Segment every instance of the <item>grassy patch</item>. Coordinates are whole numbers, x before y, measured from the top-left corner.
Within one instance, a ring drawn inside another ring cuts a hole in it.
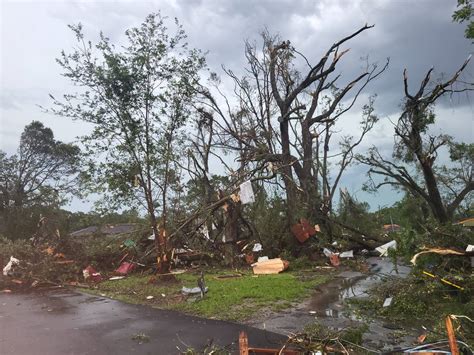
[[[148,284],[149,276],[133,276],[120,280],[102,282],[93,292],[132,303],[149,304],[156,307],[179,310],[191,314],[212,318],[230,320],[244,320],[263,310],[272,310],[277,311],[290,307],[293,302],[303,299],[318,285],[327,281],[330,276],[313,273],[307,273],[302,277],[296,273],[287,272],[276,275],[254,275],[247,271],[242,273],[242,277],[232,278],[216,278],[226,273],[221,271],[207,271],[205,278],[209,291],[202,300],[195,300],[182,296],[180,292],[182,287],[196,287],[197,274],[188,273],[177,275],[177,282],[158,282],[154,284]],[[153,295],[152,299],[146,298]]]
[[[428,279],[417,273],[406,279],[388,280],[373,289],[369,298],[348,300],[355,312],[363,316],[377,316],[385,318],[393,322],[410,325],[425,325],[432,331],[428,333],[428,341],[434,341],[446,337],[445,320],[446,316],[451,314],[469,316],[472,320],[474,316],[474,300],[472,296],[474,291],[474,279],[472,275],[457,281],[464,286],[464,290],[459,290],[434,280]],[[468,321],[461,321],[458,336],[469,344],[474,345],[474,324]],[[386,307],[382,307],[385,297],[393,297],[392,305]]]

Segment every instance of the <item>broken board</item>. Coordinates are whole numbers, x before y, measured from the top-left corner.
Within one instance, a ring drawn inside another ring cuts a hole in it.
[[[274,258],[276,259],[271,259],[264,261],[259,262],[252,264],[254,274],[258,275],[261,274],[277,274],[287,269],[289,265],[289,262],[280,258]]]

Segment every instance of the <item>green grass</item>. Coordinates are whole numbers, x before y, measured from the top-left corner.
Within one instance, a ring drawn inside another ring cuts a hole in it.
[[[405,279],[389,280],[376,286],[371,292],[371,297],[367,298],[348,300],[353,313],[366,317],[379,316],[399,325],[426,326],[434,331],[428,333],[427,341],[434,341],[445,337],[446,332],[445,325],[446,316],[452,314],[474,318],[474,276],[465,277],[461,283],[464,287],[462,291],[441,283],[436,280],[429,279],[417,272]],[[457,330],[457,337],[474,347],[474,324],[460,317]],[[392,303],[389,307],[381,307],[386,296],[394,297]]]
[[[244,272],[242,277],[223,279],[219,279],[215,277],[226,273],[222,271],[206,271],[206,285],[210,290],[202,300],[191,301],[180,294],[182,286],[195,287],[198,275],[189,273],[177,275],[178,282],[158,282],[154,284],[148,284],[149,276],[133,276],[120,280],[103,282],[92,292],[96,294],[104,294],[109,297],[137,304],[148,304],[159,308],[174,309],[190,314],[219,319],[241,321],[249,318],[267,310],[278,311],[290,307],[292,303],[304,299],[318,285],[327,281],[330,276],[313,273],[305,273],[304,278],[294,272],[286,272],[275,275],[254,275],[248,272]],[[146,300],[147,296],[153,296],[152,300]]]

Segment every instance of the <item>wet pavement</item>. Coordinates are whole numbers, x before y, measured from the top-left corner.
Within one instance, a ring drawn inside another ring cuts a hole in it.
[[[369,265],[369,274],[355,271],[344,271],[340,273],[332,280],[318,287],[309,299],[291,308],[281,312],[268,314],[263,319],[259,319],[248,322],[249,325],[285,335],[298,333],[307,325],[317,323],[323,326],[341,330],[342,329],[367,325],[368,329],[364,336],[364,345],[380,349],[390,349],[396,346],[407,346],[412,344],[418,334],[416,329],[405,328],[410,334],[402,335],[398,326],[376,319],[361,319],[350,313],[344,305],[344,301],[350,298],[362,298],[368,296],[368,290],[384,278],[406,277],[410,271],[409,267],[401,265],[394,265],[390,258],[370,257],[366,261]]]
[[[247,331],[250,345],[262,347],[275,347],[287,340],[285,336],[233,323],[188,316],[174,311],[160,310],[145,306],[127,304],[102,297],[97,297],[59,288],[40,293],[16,294],[0,294],[0,355],[85,354],[178,354],[190,347],[201,350],[211,341],[221,346],[231,345],[234,350],[238,348],[238,335],[241,330]],[[149,341],[141,344],[132,338],[138,334],[145,334]]]

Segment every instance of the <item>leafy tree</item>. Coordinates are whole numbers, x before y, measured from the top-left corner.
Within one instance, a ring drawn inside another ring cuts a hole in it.
[[[474,15],[474,7],[473,9],[474,1],[472,0],[458,0],[458,10],[454,11],[453,16],[452,14],[453,21],[461,23],[468,22],[465,32],[465,37],[470,39],[474,39],[474,21],[471,19]]]
[[[20,139],[19,147],[16,154],[8,157],[6,153],[0,151],[0,217],[2,218],[6,234],[11,236],[31,232],[31,228],[26,228],[26,224],[36,223],[37,219],[32,222],[24,215],[31,216],[33,209],[37,212],[46,208],[56,208],[63,204],[68,193],[77,193],[77,179],[80,150],[76,145],[64,143],[54,138],[53,131],[38,121],[34,121],[25,127]],[[27,209],[31,213],[26,213]]]
[[[70,26],[76,36],[78,48],[68,55],[64,51],[57,61],[64,71],[63,75],[84,90],[64,96],[62,100],[54,100],[54,113],[93,124],[93,132],[81,138],[89,157],[87,176],[92,187],[99,191],[108,193],[106,201],[111,206],[144,207],[154,233],[158,255],[158,264],[161,272],[167,272],[169,265],[169,249],[166,236],[169,203],[181,188],[179,167],[176,162],[182,154],[183,127],[191,113],[191,103],[194,93],[194,86],[199,78],[199,72],[205,65],[205,59],[198,50],[188,49],[182,27],[175,20],[175,34],[169,35],[164,19],[159,13],[149,15],[140,26],[126,31],[126,44],[117,48],[102,33],[97,45],[85,40],[81,25]],[[161,213],[161,222],[157,219]]]
[[[383,182],[377,183],[372,180],[372,188],[388,185],[408,191],[414,196],[423,199],[429,207],[432,214],[437,221],[444,224],[452,220],[455,212],[464,200],[468,199],[474,189],[473,170],[474,163],[473,144],[457,143],[450,137],[444,134],[434,135],[428,130],[435,122],[434,105],[437,99],[446,94],[469,90],[469,86],[458,89],[455,85],[461,73],[469,64],[469,58],[450,79],[436,84],[430,89],[430,78],[433,69],[429,70],[416,93],[412,95],[408,89],[408,78],[405,70],[404,75],[405,98],[402,112],[395,127],[395,142],[392,159],[384,158],[376,147],[371,148],[367,156],[359,156],[358,160],[370,167],[369,176],[378,176],[383,178]],[[451,162],[448,166],[437,163],[437,159],[443,147],[448,148],[451,156]]]

